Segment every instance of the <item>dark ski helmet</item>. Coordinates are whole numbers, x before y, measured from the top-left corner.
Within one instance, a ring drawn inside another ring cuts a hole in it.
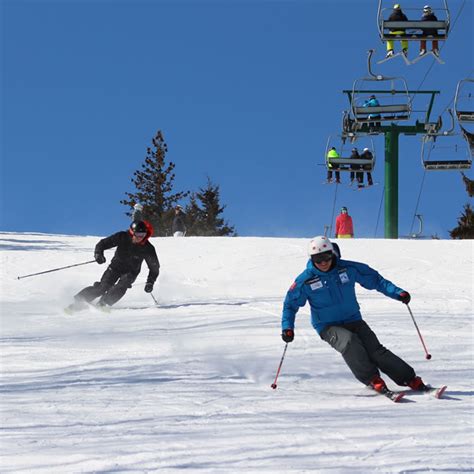
[[[143,221],[135,221],[131,223],[130,227],[130,231],[132,235],[141,234],[145,235],[148,233],[148,229],[146,225]]]

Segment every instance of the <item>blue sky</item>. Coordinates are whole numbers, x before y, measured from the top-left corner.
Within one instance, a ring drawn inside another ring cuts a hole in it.
[[[1,230],[104,235],[126,227],[129,222],[119,201],[133,188],[130,179],[142,163],[155,132],[161,128],[168,144],[167,158],[176,164],[175,190],[195,190],[206,184],[207,175],[220,187],[225,216],[241,235],[306,237],[324,232],[324,225],[331,224],[333,210],[347,205],[354,221],[356,237],[384,237],[383,207],[378,220],[384,189],[383,136],[374,138],[378,159],[374,177],[378,185],[358,193],[345,185],[338,187],[321,184],[325,180],[324,153],[328,136],[337,133],[348,101],[342,90],[351,88],[354,80],[367,75],[367,50],[374,47],[379,58],[386,48],[379,40],[376,24],[377,1],[294,0],[134,1],[42,1],[2,0]],[[424,216],[424,234],[447,238],[468,199],[459,172],[424,172],[420,161],[421,137],[400,137],[399,235],[408,235],[416,212]],[[451,104],[457,82],[473,72],[472,1],[449,0],[453,30],[441,53],[446,65],[433,64],[430,58],[408,67],[398,58],[373,69],[380,74],[405,77],[410,89],[440,89],[434,110],[435,116]],[[423,7],[424,1],[402,2],[402,7]],[[410,56],[417,55],[418,45],[411,44]]]

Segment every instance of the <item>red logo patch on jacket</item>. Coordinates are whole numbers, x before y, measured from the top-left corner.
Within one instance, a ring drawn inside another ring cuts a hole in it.
[[[290,287],[288,291],[291,291],[295,289],[297,285],[296,280]]]

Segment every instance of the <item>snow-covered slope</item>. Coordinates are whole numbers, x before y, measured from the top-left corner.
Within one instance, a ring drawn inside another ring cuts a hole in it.
[[[289,345],[276,391],[271,387],[284,345],[280,338],[280,309],[287,289],[306,264],[306,239],[240,238],[153,238],[163,268],[154,292],[159,306],[144,291],[146,265],[134,286],[108,315],[93,309],[69,317],[61,310],[78,290],[98,279],[106,266],[92,264],[17,281],[17,276],[90,260],[98,237],[1,233],[0,237],[1,263],[1,374],[1,473],[158,472],[199,471],[214,472],[329,472],[334,473],[473,472],[473,451],[473,241],[340,240],[343,258],[363,261],[412,294],[411,308],[433,358],[428,362],[406,306],[374,292],[358,289],[362,313],[384,344],[408,361],[428,383],[449,385],[445,400],[413,395],[407,403],[395,404],[369,391],[354,379],[339,355],[318,337],[310,325],[307,306],[298,314],[295,341]]]

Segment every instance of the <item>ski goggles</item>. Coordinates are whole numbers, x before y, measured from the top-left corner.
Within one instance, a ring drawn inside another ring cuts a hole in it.
[[[326,262],[329,262],[333,257],[333,252],[330,250],[314,255],[312,255],[311,258],[312,262],[318,264]]]
[[[138,239],[142,239],[146,237],[147,233],[145,232],[134,232],[133,235],[135,237]]]

